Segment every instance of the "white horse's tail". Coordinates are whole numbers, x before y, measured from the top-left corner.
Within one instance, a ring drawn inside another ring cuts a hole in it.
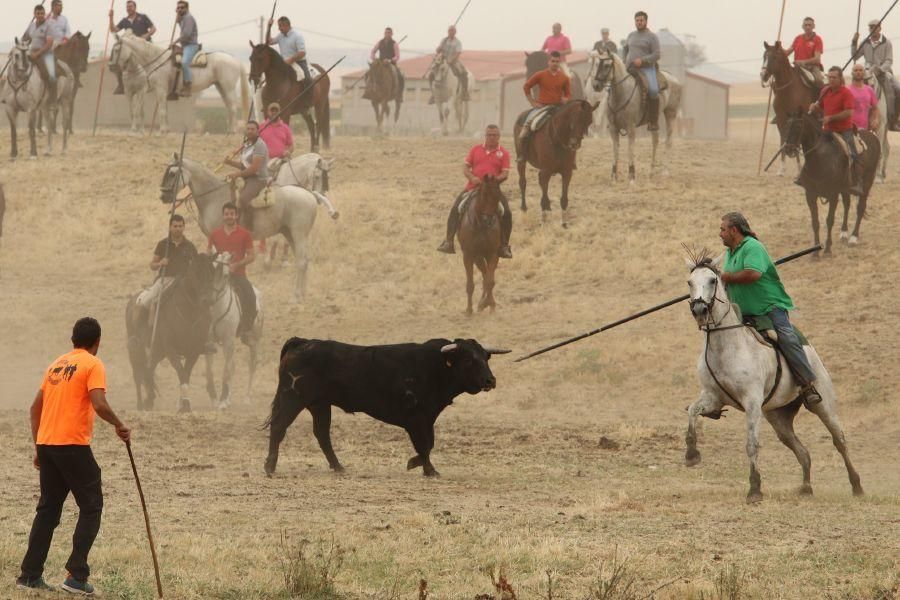
[[[248,74],[243,64],[241,64],[240,71],[240,78],[241,98],[243,115],[249,115],[250,102],[249,95],[250,97]],[[252,119],[256,116],[252,115],[244,118]]]

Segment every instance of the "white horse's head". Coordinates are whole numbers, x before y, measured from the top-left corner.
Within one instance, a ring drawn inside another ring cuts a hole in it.
[[[130,61],[133,60],[133,52],[130,46],[126,45],[123,38],[133,35],[129,30],[121,34],[118,33],[114,34],[115,41],[110,53],[109,62],[110,69],[117,68],[124,71]]]
[[[313,176],[312,190],[324,194],[328,192],[330,187],[329,176],[331,169],[336,160],[335,158],[327,159],[320,157],[316,163]]]
[[[184,168],[183,161],[180,161],[177,153],[173,153],[173,162],[166,166],[160,186],[160,200],[165,203],[170,203],[174,202],[178,193],[190,184],[191,175],[189,170]]]
[[[228,252],[223,252],[212,255],[212,262],[215,269],[214,286],[218,289],[222,287],[228,280],[230,273],[229,266],[232,261],[232,255]]]
[[[617,57],[604,48],[599,50],[594,50],[590,53],[589,62],[589,71],[588,76],[594,91],[600,91],[607,85],[614,83],[615,80],[616,64]]]
[[[21,76],[25,74],[29,70],[31,65],[28,55],[28,51],[29,45],[25,42],[16,37],[13,49],[10,51],[13,70],[16,75]]]
[[[720,278],[720,268],[724,259],[724,252],[715,258],[711,257],[709,251],[704,250],[697,254],[693,254],[684,260],[691,273],[688,279],[690,309],[699,326],[709,325],[720,322],[730,309],[730,304],[723,284]]]

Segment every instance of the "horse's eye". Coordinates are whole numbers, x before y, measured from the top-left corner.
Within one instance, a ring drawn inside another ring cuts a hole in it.
[[[710,278],[709,277],[708,282],[710,285],[714,285],[716,282],[716,278]]]

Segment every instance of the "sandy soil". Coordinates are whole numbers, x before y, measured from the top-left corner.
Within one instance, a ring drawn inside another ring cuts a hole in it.
[[[541,227],[535,174],[529,173],[530,213],[515,212],[514,254],[498,271],[497,313],[466,318],[462,259],[436,253],[449,203],[461,184],[460,165],[471,140],[338,138],[328,155],[337,157],[332,195],[343,216],[334,224],[322,210],[315,228],[308,299],[300,307],[290,303],[290,268],[251,266],[251,279],[263,290],[267,327],[258,382],[250,404],[215,413],[205,399],[202,368],[192,380],[193,415],[174,414],[178,385],[168,365],[158,371],[163,397],[154,413],[136,413],[124,339],[125,297],[151,280],[147,263],[168,218],[156,188],[179,139],[77,134],[68,156],[4,164],[0,173],[9,202],[0,261],[0,471],[0,574],[11,583],[23,554],[37,492],[26,411],[46,364],[67,348],[72,322],[89,313],[105,326],[101,355],[108,366],[111,402],[135,428],[135,449],[151,508],[168,598],[285,598],[285,556],[308,541],[307,565],[322,567],[316,551],[338,544],[343,557],[334,586],[346,598],[412,598],[420,577],[428,580],[432,598],[470,598],[491,588],[486,571],[501,565],[522,598],[546,597],[546,570],[553,571],[554,598],[587,598],[591,584],[607,577],[614,554],[625,564],[642,595],[671,581],[656,597],[716,597],[716,584],[730,576],[748,598],[870,598],[900,582],[900,410],[896,399],[900,309],[893,298],[900,266],[897,167],[872,196],[859,247],[836,246],[833,258],[803,259],[781,269],[799,309],[794,319],[811,338],[835,379],[848,440],[868,496],[852,499],[842,464],[824,428],[805,411],[798,419],[798,433],[813,455],[814,498],[799,498],[800,466],[766,426],[762,438],[763,504],[746,507],[747,472],[742,414],[703,424],[700,448],[705,462],[690,471],[683,466],[684,408],[698,393],[694,370],[701,341],[686,306],[677,306],[538,359],[514,365],[514,357],[686,292],[681,242],[718,248],[718,217],[727,210],[743,209],[775,257],[810,246],[809,214],[801,193],[787,178],[756,177],[757,146],[748,142],[677,142],[666,177],[649,182],[646,161],[638,164],[638,186],[609,185],[609,141],[586,141],[572,189],[573,227],[563,231],[556,202],[551,225]],[[348,473],[330,474],[304,413],[288,433],[275,479],[262,476],[267,437],[259,429],[275,386],[275,362],[281,343],[290,334],[370,344],[462,336],[513,348],[516,353],[492,360],[499,388],[490,394],[461,397],[438,422],[434,463],[444,476],[435,482],[403,468],[412,450],[403,432],[361,416],[334,414],[333,440]],[[153,583],[141,514],[125,451],[105,425],[98,424],[94,447],[104,471],[106,506],[103,529],[92,557],[96,583],[108,597],[152,598]],[[188,155],[212,165],[237,141],[231,137],[189,138]],[[62,573],[76,506],[69,504],[46,573],[55,581]],[[236,386],[246,381],[245,352],[240,350]],[[189,216],[189,236],[202,243],[195,221]]]

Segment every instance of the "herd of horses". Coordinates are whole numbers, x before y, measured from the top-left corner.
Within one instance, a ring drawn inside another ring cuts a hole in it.
[[[250,72],[235,58],[220,52],[205,52],[195,72],[194,91],[216,86],[227,108],[230,121],[236,129],[245,113],[250,116],[250,83],[260,99],[257,108],[279,101],[285,122],[298,113],[309,131],[311,153],[292,159],[280,170],[268,204],[252,221],[255,240],[282,234],[293,251],[295,263],[294,300],[300,302],[305,294],[309,236],[320,204],[337,217],[327,198],[329,163],[316,153],[330,144],[329,77],[323,68],[314,64],[314,81],[305,81],[269,46],[251,43]],[[189,410],[188,389],[191,373],[201,354],[207,358],[207,394],[221,409],[229,405],[240,304],[228,282],[228,255],[203,255],[191,264],[189,276],[178,279],[165,293],[150,339],[132,323],[133,298],[126,308],[130,356],[140,409],[152,408],[157,391],[153,376],[158,363],[167,358],[177,372],[181,389],[179,409]],[[568,227],[569,188],[580,146],[600,113],[613,143],[612,181],[619,176],[619,137],[628,137],[628,184],[635,184],[635,131],[647,123],[646,100],[640,84],[617,54],[597,49],[590,54],[586,78],[573,77],[573,99],[551,111],[533,133],[517,169],[522,211],[526,210],[526,163],[538,170],[543,223],[552,209],[547,187],[552,176],[561,175],[561,224]],[[786,157],[803,157],[807,176],[803,181],[816,244],[819,240],[818,199],[828,202],[826,254],[832,251],[832,233],[838,197],[845,203],[841,238],[856,244],[872,184],[885,176],[888,151],[885,119],[877,132],[862,131],[864,172],[855,228],[848,232],[850,166],[842,148],[823,133],[820,122],[806,111],[817,95],[790,64],[784,49],[778,44],[766,44],[761,80],[773,86],[776,120],[782,144],[782,173]],[[60,67],[58,102],[48,103],[45,86],[28,56],[28,47],[17,40],[10,54],[7,78],[0,93],[11,126],[12,158],[18,157],[16,119],[18,112],[28,112],[31,158],[36,156],[36,126],[42,113],[47,119],[47,154],[50,150],[58,111],[62,112],[63,152],[67,144],[79,74],[86,71],[90,37],[77,32],[68,43],[57,49]],[[458,234],[466,273],[467,313],[473,314],[474,268],[482,272],[482,293],[476,309],[495,309],[493,292],[500,247],[501,188],[498,179],[487,176],[465,207]],[[117,35],[109,62],[122,70],[131,108],[132,130],[140,130],[144,123],[143,99],[147,91],[155,95],[161,131],[167,131],[166,97],[174,87],[178,67],[171,52],[126,32]],[[160,199],[171,204],[185,187],[196,206],[200,227],[205,235],[221,225],[223,205],[233,199],[233,191],[211,168],[177,154],[165,169],[160,188]],[[700,325],[721,324],[730,316],[714,312],[730,305],[722,299],[716,264],[696,260],[692,268],[692,309]],[[453,70],[440,60],[430,66],[442,132],[448,133],[452,105],[458,130],[465,130],[469,112]],[[809,456],[794,434],[791,422],[798,409],[788,381],[776,409],[765,412],[781,440],[794,451],[804,470],[804,489],[809,487]],[[375,90],[371,100],[379,130],[393,103],[396,121],[403,97],[390,66],[376,60],[367,71]],[[827,426],[847,466],[855,494],[863,492],[851,463],[834,410],[833,390],[817,356],[813,362],[823,371],[825,402],[816,412]],[[660,109],[666,121],[666,148],[671,147],[682,94],[680,81],[663,71]],[[695,417],[722,413],[707,389],[689,411],[687,464],[697,463]],[[248,398],[252,388],[262,330],[262,306],[257,293],[259,317],[252,331],[241,339],[249,348]],[[221,391],[215,387],[209,339],[223,347],[225,362]],[[748,445],[751,461],[751,500],[760,494],[754,437]],[[525,54],[527,74],[546,67],[546,54],[538,52]],[[659,131],[651,132],[650,175],[663,168],[657,154]],[[516,119],[514,135],[518,141],[527,110]],[[0,186],[0,227],[5,205]],[[710,300],[701,291],[714,282]],[[242,113],[238,112],[236,88],[240,89]],[[715,276],[700,280],[707,269]]]

